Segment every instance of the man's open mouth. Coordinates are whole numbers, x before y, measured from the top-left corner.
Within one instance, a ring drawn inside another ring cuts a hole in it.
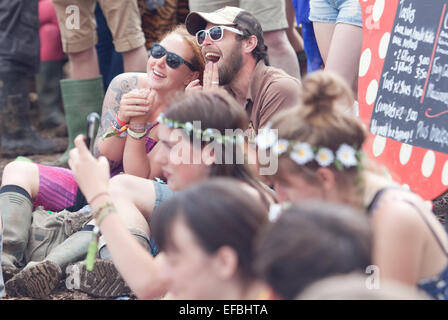
[[[219,54],[211,52],[207,53],[206,52],[205,59],[208,61],[210,61],[214,63],[218,62],[221,56]]]

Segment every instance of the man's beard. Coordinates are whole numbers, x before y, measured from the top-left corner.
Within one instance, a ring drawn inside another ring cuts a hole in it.
[[[220,85],[227,85],[232,82],[232,81],[238,73],[242,67],[242,63],[241,42],[237,41],[234,47],[232,48],[230,56],[226,60],[224,64],[219,68],[219,81]]]

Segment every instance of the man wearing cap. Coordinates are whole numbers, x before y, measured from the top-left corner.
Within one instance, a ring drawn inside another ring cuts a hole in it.
[[[269,50],[268,54],[271,65],[281,69],[287,73],[297,78],[300,78],[300,68],[298,60],[294,50],[288,38],[287,34],[288,22],[286,14],[286,7],[285,0],[192,0],[188,0],[189,6],[191,12],[199,11],[208,13],[217,10],[226,6],[233,6],[241,8],[246,11],[250,12],[261,24],[263,31],[264,42],[268,46]]]
[[[239,8],[229,6],[210,13],[192,12],[186,17],[186,26],[189,33],[195,35],[198,43],[202,48],[202,53],[207,62],[204,74],[203,87],[205,89],[222,86],[232,93],[235,97],[245,108],[250,118],[249,128],[256,132],[267,124],[273,115],[282,109],[298,105],[301,87],[299,80],[287,74],[282,70],[268,66],[267,48],[264,43],[261,25],[253,15]],[[189,85],[188,89],[201,86],[198,81]]]

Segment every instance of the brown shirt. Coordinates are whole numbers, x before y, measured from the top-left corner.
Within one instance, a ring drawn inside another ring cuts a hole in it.
[[[301,84],[299,80],[287,74],[282,70],[268,66],[267,67],[261,59],[257,64],[251,79],[247,96],[247,103],[245,107],[254,130],[257,132],[259,128],[263,127],[269,122],[273,115],[283,109],[298,105],[301,92]]]

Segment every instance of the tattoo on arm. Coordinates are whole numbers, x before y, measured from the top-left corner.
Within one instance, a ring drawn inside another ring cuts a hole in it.
[[[110,125],[110,122],[114,120],[119,109],[122,96],[137,87],[138,81],[138,74],[123,74],[113,79],[108,88],[103,101],[101,120],[95,140],[94,151],[95,156],[99,156],[100,154],[98,147],[98,142],[101,138]]]

